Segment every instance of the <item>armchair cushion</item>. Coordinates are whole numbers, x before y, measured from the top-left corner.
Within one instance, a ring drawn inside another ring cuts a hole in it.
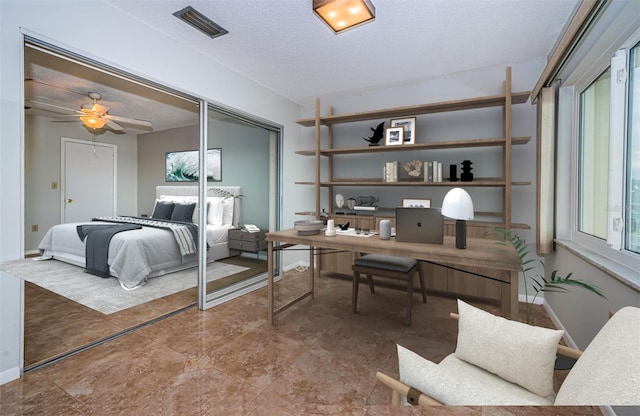
[[[553,395],[553,373],[558,343],[564,331],[537,327],[506,319],[491,314],[458,300],[459,318],[459,330],[455,357],[521,386],[535,394],[544,397]]]
[[[478,367],[458,359],[452,353],[438,364],[425,359],[402,346],[397,345],[400,375],[400,381],[424,393],[443,404],[460,406],[469,405],[551,405],[555,396],[543,397],[537,395],[516,384],[507,381]]]
[[[609,320],[590,343],[567,376],[559,390],[555,404],[560,405],[591,405],[640,406],[640,308],[628,306],[619,310]]]

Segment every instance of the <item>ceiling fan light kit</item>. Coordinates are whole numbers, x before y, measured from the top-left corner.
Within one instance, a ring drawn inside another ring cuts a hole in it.
[[[97,128],[102,128],[106,125],[108,120],[101,118],[95,117],[92,115],[89,115],[85,116],[81,116],[80,119],[86,127],[99,129]]]
[[[315,14],[337,34],[375,20],[375,7],[370,0],[313,0],[313,10]]]
[[[109,108],[96,102],[102,99],[102,94],[95,92],[89,92],[87,95],[93,100],[93,104],[82,104],[80,110],[76,110],[54,104],[33,100],[26,99],[25,103],[28,102],[37,105],[42,108],[61,110],[72,113],[65,116],[77,117],[86,127],[93,129],[100,129],[105,127],[114,132],[125,132],[124,124],[139,130],[148,131],[153,131],[153,127],[150,121],[112,115],[108,114]]]

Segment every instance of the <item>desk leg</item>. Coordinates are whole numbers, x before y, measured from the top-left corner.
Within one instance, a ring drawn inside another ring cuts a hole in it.
[[[503,280],[511,284],[503,284],[501,292],[501,311],[503,316],[509,319],[519,321],[518,298],[519,295],[518,290],[518,285],[519,273],[516,271],[502,271]]]
[[[274,309],[275,304],[274,293],[274,264],[273,257],[274,253],[272,241],[268,241],[267,248],[268,274],[268,320],[271,325],[274,325]]]
[[[510,305],[511,319],[514,320],[519,321],[519,299],[518,301],[519,295],[519,272],[515,271],[511,271],[510,274],[510,297],[511,297],[510,301]]]

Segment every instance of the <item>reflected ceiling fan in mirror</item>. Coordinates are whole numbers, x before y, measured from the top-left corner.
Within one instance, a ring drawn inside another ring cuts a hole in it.
[[[76,117],[87,127],[91,129],[100,129],[107,128],[115,132],[123,132],[127,126],[141,130],[152,131],[153,127],[150,121],[108,114],[109,108],[97,102],[102,99],[102,95],[97,92],[89,92],[88,96],[93,100],[93,104],[83,104],[80,110],[76,110],[40,101],[30,100],[26,100],[37,106],[41,106],[50,111],[51,109],[62,110],[72,114],[64,114],[67,116]]]

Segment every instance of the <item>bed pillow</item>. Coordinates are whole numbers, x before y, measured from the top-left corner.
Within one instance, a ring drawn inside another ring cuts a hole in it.
[[[218,197],[208,197],[208,207],[207,220],[208,224],[216,226],[221,226],[223,222],[223,209],[222,198]]]
[[[171,217],[171,221],[189,222],[193,222],[193,216],[196,205],[194,201],[193,203],[176,203],[172,212]]]
[[[232,225],[233,223],[234,209],[234,205],[235,199],[231,197],[227,198],[223,198],[222,201],[223,212],[222,215],[222,225]]]
[[[553,374],[558,343],[564,331],[533,326],[496,316],[458,300],[458,307],[460,318],[457,345],[455,354],[457,358],[484,369],[543,397],[553,394]]]
[[[196,196],[184,196],[164,195],[160,195],[159,199],[162,201],[168,201],[176,203],[174,204],[180,203],[182,204],[195,203],[195,205],[192,217],[193,218],[189,221],[195,223],[193,224],[198,224],[198,208],[199,210],[198,197]]]
[[[157,219],[170,220],[175,204],[172,202],[165,201],[161,201],[157,200],[152,214],[152,218]]]

